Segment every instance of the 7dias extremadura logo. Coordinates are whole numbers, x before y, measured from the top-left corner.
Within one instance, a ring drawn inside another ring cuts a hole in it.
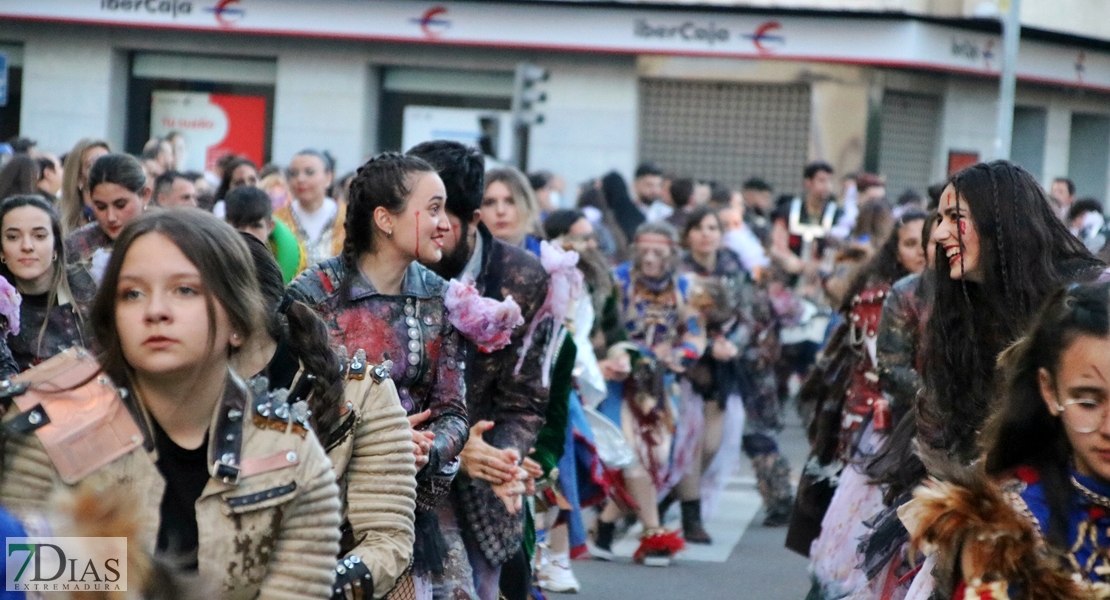
[[[85,537],[7,537],[5,541],[6,564],[5,583],[7,591],[63,592],[68,591],[127,591],[127,538]]]

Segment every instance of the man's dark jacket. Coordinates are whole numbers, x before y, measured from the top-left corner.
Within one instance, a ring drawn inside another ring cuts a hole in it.
[[[514,373],[529,326],[546,299],[549,277],[538,258],[528,251],[495,239],[483,224],[478,224],[478,233],[482,240],[481,268],[475,283],[480,295],[500,301],[511,295],[521,308],[525,323],[514,331],[510,345],[492,353],[482,353],[473,343],[467,342],[466,397],[470,425],[482,420],[494,421],[495,426],[483,436],[486,442],[498,448],[515,448],[522,458],[527,456],[544,422],[550,390],[542,385],[542,362],[553,329],[549,319],[538,327],[519,374]],[[455,482],[459,512],[465,531],[478,545],[491,564],[499,565],[520,550],[523,533],[523,513],[511,515],[486,482],[471,479],[460,473]]]

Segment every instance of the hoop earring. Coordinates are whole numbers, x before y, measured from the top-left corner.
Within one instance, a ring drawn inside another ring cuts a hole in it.
[[[55,252],[52,257],[52,262],[57,262],[58,256],[59,255]]]
[[[0,256],[0,264],[6,264],[6,258],[2,256]]]
[[[388,230],[386,233],[387,237],[392,238],[393,234],[393,232],[392,230]]]

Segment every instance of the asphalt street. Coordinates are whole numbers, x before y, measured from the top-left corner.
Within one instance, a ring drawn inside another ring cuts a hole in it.
[[[803,600],[809,588],[807,560],[784,548],[785,528],[766,528],[762,526],[763,512],[750,463],[743,459],[739,471],[727,488],[717,514],[707,525],[707,529],[714,538],[713,546],[695,546],[680,554],[675,564],[660,569],[633,564],[630,556],[636,545],[634,532],[613,547],[619,559],[613,563],[588,560],[574,562],[573,568],[583,587],[577,595],[549,594],[549,598],[585,600],[620,599],[652,600],[689,599],[718,599]],[[787,409],[787,427],[779,436],[780,445],[791,463],[792,476],[796,481],[808,449],[800,421],[792,407]],[[668,527],[679,527],[677,511],[673,508],[668,517]]]

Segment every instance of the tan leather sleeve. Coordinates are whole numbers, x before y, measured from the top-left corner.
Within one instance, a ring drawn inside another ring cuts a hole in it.
[[[44,513],[48,507],[48,502],[55,485],[55,471],[52,462],[38,439],[33,435],[13,435],[5,437],[3,473],[0,477],[0,505],[22,518],[33,513]]]
[[[410,563],[414,540],[414,516],[416,492],[416,472],[411,430],[393,382],[389,378],[378,384],[368,377],[362,382],[352,381],[347,390],[347,399],[361,408],[354,440],[353,453],[347,468],[348,517],[358,544],[354,551],[368,567],[373,577],[375,597],[385,596]]]
[[[301,472],[297,478],[301,492],[290,504],[283,518],[280,537],[268,566],[268,574],[262,582],[258,598],[289,600],[330,598],[340,538],[340,505],[337,486],[330,462],[314,435],[310,433],[301,446]]]

